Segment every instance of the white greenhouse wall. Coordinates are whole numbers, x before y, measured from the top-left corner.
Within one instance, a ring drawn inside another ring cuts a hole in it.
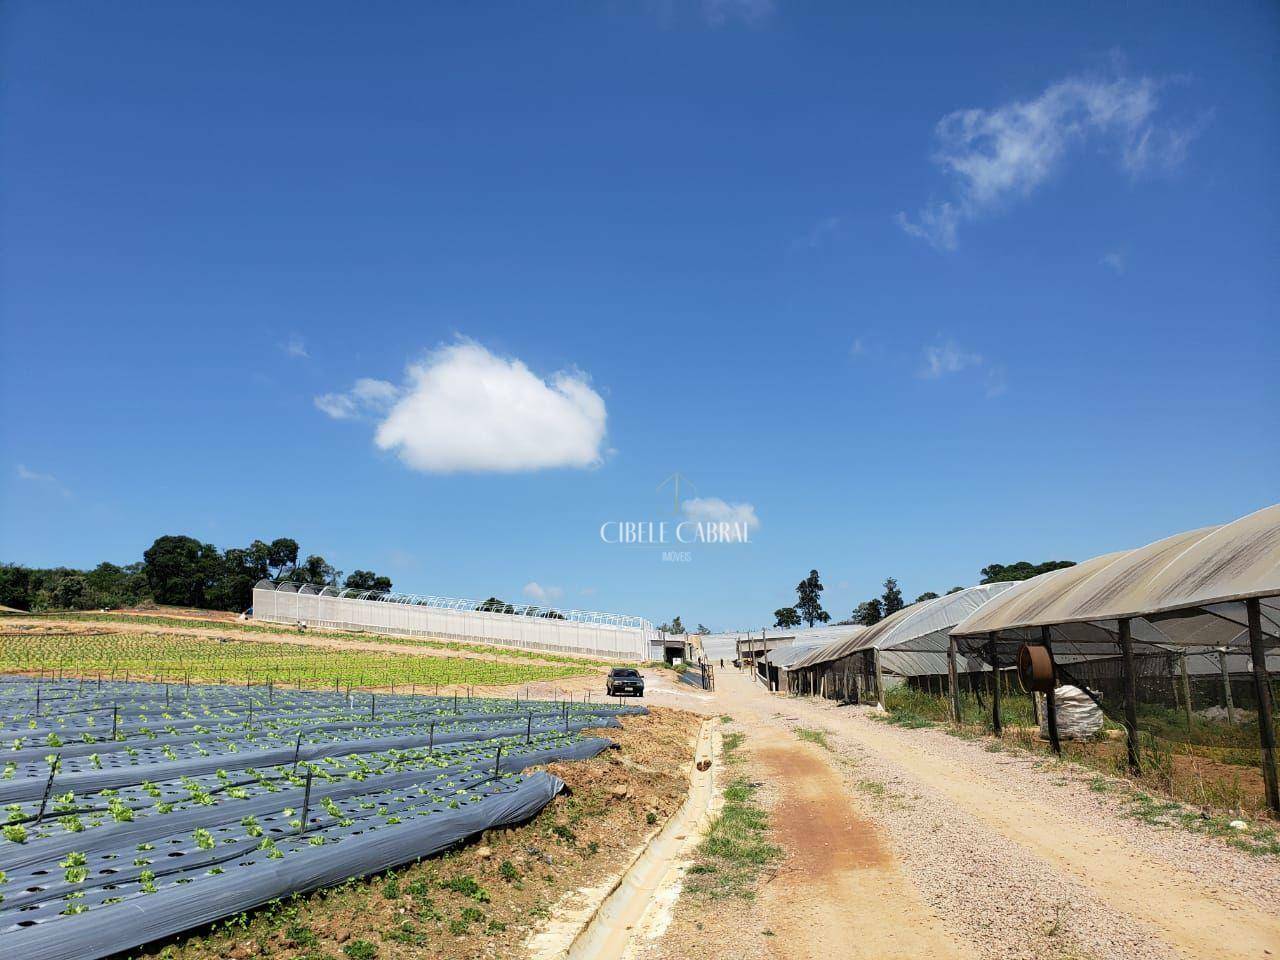
[[[634,661],[645,660],[658,632],[647,625],[636,627],[434,607],[401,602],[351,598],[258,587],[253,590],[253,617],[259,621],[289,624],[303,623],[312,627],[483,642],[524,649],[581,654]]]

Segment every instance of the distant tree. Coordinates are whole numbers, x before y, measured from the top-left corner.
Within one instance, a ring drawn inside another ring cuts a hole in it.
[[[362,570],[357,569],[346,577],[344,584],[345,589],[360,590],[369,590],[383,592],[389,592],[392,588],[392,582],[389,577],[378,575],[372,571]]]
[[[947,595],[950,595],[959,592],[963,591],[965,588],[961,586],[956,586],[947,591]]]
[[[658,629],[672,635],[684,635],[686,631],[680,616],[676,616],[670,624],[664,623]]]
[[[852,618],[854,623],[866,626],[874,625],[884,618],[883,609],[879,598],[873,598],[863,602],[854,610]]]
[[[901,591],[895,578],[889,577],[884,583],[884,591],[881,598],[884,617],[889,616],[904,608],[905,604]]]
[[[779,628],[788,629],[799,625],[801,621],[800,616],[795,607],[783,607],[775,611],[775,622],[774,626]]]
[[[563,614],[556,610],[552,609],[547,609],[538,614],[541,617],[549,619],[565,620],[566,618]]]
[[[487,612],[500,613],[512,615],[516,612],[514,606],[493,596],[477,605],[476,610],[482,612]]]
[[[31,570],[17,564],[5,563],[0,565],[0,605],[23,610],[31,610]]]
[[[253,586],[268,575],[268,559],[261,550],[252,545],[248,548],[228,548],[215,566],[215,572],[206,594],[206,603],[210,608],[228,610],[244,610],[252,605]]]
[[[929,600],[935,599],[939,597],[937,593],[929,591],[918,596],[913,603],[920,603]]]
[[[297,565],[299,553],[299,544],[291,538],[279,538],[266,545],[270,575],[274,579],[280,579]],[[262,541],[255,541],[255,546]]]
[[[698,635],[709,635],[711,632],[710,628],[701,623],[699,623],[695,632]]]
[[[1076,565],[1074,561],[1048,561],[1037,564],[1032,564],[1025,561],[1020,561],[1011,565],[991,564],[983,568],[980,572],[982,577],[980,584],[1026,580],[1044,573]]]
[[[202,543],[188,536],[165,535],[156,539],[144,553],[144,572],[151,593],[157,603],[184,606],[202,607],[206,605],[208,592],[219,571],[221,557],[214,545]]]
[[[306,560],[289,571],[285,579],[291,582],[311,584],[318,587],[327,586],[337,586],[342,577],[342,572],[331,565],[322,557],[318,555],[309,555]]]
[[[813,568],[808,576],[797,585],[797,601],[794,608],[801,618],[812,628],[814,622],[828,622],[831,618],[823,609],[820,602],[820,594],[824,589],[817,570]]]

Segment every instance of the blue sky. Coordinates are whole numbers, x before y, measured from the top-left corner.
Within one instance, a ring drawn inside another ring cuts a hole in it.
[[[731,628],[762,624],[812,566],[824,574],[826,607],[840,617],[893,574],[909,595],[974,582],[985,563],[1086,557],[1243,514],[1280,499],[1277,185],[1280,14],[1273,4],[1130,4],[1107,10],[1004,3],[922,10],[781,0],[576,4],[84,3],[12,0],[1,11],[4,147],[0,154],[0,558],[40,565],[133,561],[158,534],[185,532],[225,547],[288,534],[344,569],[376,568],[405,588],[451,595],[521,597]],[[670,491],[657,486],[676,471],[693,483],[683,515],[751,517],[751,544],[694,547],[687,562],[663,562],[661,549],[602,544],[598,528],[609,519],[674,519]]]

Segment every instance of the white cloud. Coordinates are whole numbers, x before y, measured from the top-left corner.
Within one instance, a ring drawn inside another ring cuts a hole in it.
[[[703,0],[703,14],[708,23],[714,26],[720,26],[732,20],[739,20],[750,25],[756,25],[771,16],[775,9],[774,0]]]
[[[398,389],[391,382],[369,378],[361,378],[356,380],[351,390],[344,393],[333,393],[321,395],[313,399],[318,409],[334,419],[357,419],[367,415],[373,415],[383,413],[393,405],[399,395]]]
[[[553,601],[563,596],[563,588],[552,586],[544,587],[535,581],[531,581],[522,588],[523,595],[529,598],[540,602]]]
[[[851,343],[849,352],[851,356],[857,357],[866,353],[866,347],[862,338],[855,338]]]
[[[559,467],[591,467],[601,462],[607,415],[604,399],[590,386],[588,375],[576,370],[562,371],[542,380],[518,359],[500,357],[468,339],[432,351],[423,361],[408,366],[405,385],[398,387],[383,380],[360,379],[350,392],[317,396],[315,405],[334,419],[353,419],[367,415],[380,417],[374,443],[382,450],[392,450],[412,469],[433,473],[470,472],[517,472]]]
[[[937,379],[984,363],[981,355],[963,350],[951,339],[926,347],[924,351],[924,364],[919,373],[923,379]]]
[[[896,219],[906,233],[925,239],[941,250],[955,248],[958,224],[999,208],[1015,199],[1028,196],[1059,168],[1071,147],[1091,141],[1118,151],[1119,165],[1130,174],[1177,166],[1184,159],[1188,145],[1203,128],[1204,121],[1180,127],[1156,123],[1161,83],[1149,77],[1105,79],[1072,76],[1051,85],[1033,100],[1011,102],[992,109],[964,109],[945,116],[935,128],[937,147],[933,160],[956,179],[956,202],[933,202],[922,209],[914,220],[900,212]]]
[[[687,518],[694,521],[739,523],[745,525],[745,529],[752,530],[759,528],[760,524],[753,505],[749,503],[729,503],[721,498],[693,498],[682,501],[681,507]]]
[[[288,340],[280,346],[287,356],[298,358],[309,358],[309,354],[306,348],[305,342],[301,336],[295,333],[290,335]]]
[[[62,496],[69,498],[72,493],[52,474],[34,471],[19,463],[16,469],[16,475],[22,480],[46,486],[54,490]]]

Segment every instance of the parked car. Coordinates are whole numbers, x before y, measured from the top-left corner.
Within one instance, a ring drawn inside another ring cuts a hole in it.
[[[610,696],[644,696],[644,680],[638,670],[631,668],[612,668],[606,680],[606,693]]]

